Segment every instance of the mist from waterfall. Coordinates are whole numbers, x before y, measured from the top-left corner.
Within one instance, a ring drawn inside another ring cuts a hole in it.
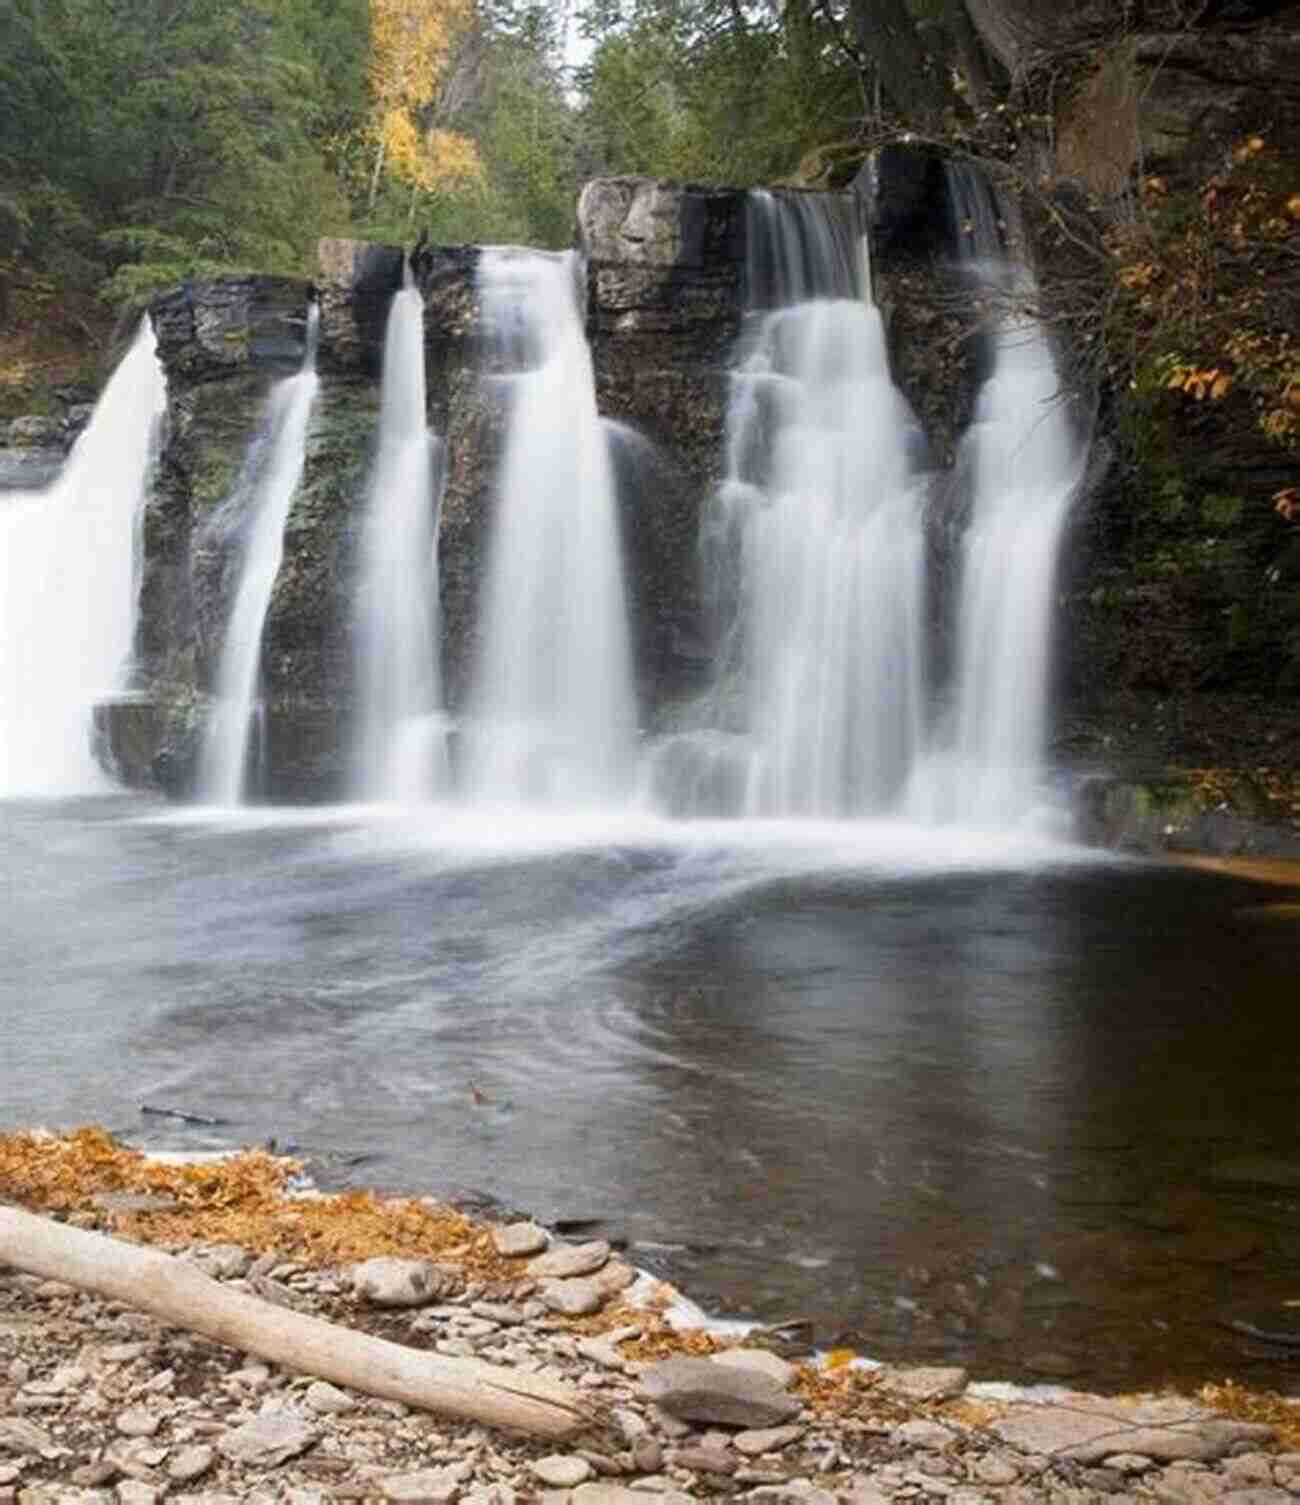
[[[585,337],[580,289],[586,266],[576,252],[557,254],[511,248],[485,249],[478,271],[489,371],[484,380],[503,392],[508,414],[481,608],[480,645],[464,738],[465,789],[473,800],[557,805],[608,804],[628,793],[633,777],[636,713],[613,470],[607,429],[597,412],[591,356]]]
[[[224,806],[240,804],[246,792],[251,734],[257,726],[263,629],[283,555],[285,525],[303,471],[308,427],[319,383],[315,367],[320,308],[312,301],[307,314],[306,351],[301,371],[277,383],[270,392],[264,424],[250,451],[239,486],[219,511],[216,526],[239,526],[244,536],[237,557],[238,583],[225,629],[214,700],[201,747],[198,768],[198,796],[203,803]]]
[[[407,273],[407,283],[394,297],[386,325],[379,431],[362,539],[357,621],[357,668],[361,720],[354,750],[353,787],[359,798],[408,804],[427,801],[445,789],[447,778],[446,725],[441,713],[437,552],[437,511],[442,479],[442,445],[427,426],[423,299]]]
[[[924,568],[922,498],[912,458],[922,439],[906,402],[891,382],[881,316],[868,299],[865,244],[854,197],[755,192],[748,197],[748,312],[727,414],[725,477],[705,522],[706,571],[719,618],[719,665],[708,726],[669,738],[656,753],[653,783],[658,798],[679,813],[841,817],[881,812],[896,802],[916,756],[924,725]]]
[[[992,333],[992,370],[980,390],[973,422],[961,442],[956,474],[970,489],[970,519],[963,540],[951,722],[940,724],[932,753],[919,768],[907,803],[910,812],[924,818],[997,828],[1019,825],[1050,809],[1047,763],[1054,584],[1065,523],[1081,480],[1086,454],[1073,426],[1050,345],[1039,323],[1026,311],[1036,292],[1027,270],[1011,263],[1002,245],[993,195],[981,175],[965,164],[948,164],[949,194],[958,225],[958,243],[977,290],[982,285],[1002,307]]]
[[[95,790],[106,782],[92,751],[93,704],[119,690],[133,648],[140,573],[140,529],[147,481],[167,391],[150,320],[146,318],[99,399],[90,422],[52,486],[41,492],[0,493],[0,795],[60,795]]]

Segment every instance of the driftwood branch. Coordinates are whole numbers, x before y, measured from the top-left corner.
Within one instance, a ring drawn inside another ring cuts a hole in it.
[[[414,1349],[277,1306],[219,1283],[187,1263],[160,1252],[61,1224],[11,1207],[0,1207],[0,1263],[85,1289],[155,1315],[166,1322],[296,1371],[444,1415],[542,1436],[564,1438],[582,1430],[592,1419],[574,1391],[558,1382],[473,1359],[451,1358]]]

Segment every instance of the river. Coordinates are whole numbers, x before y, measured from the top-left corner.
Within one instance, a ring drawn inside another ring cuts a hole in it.
[[[1300,1289],[1300,1023],[1294,895],[1214,874],[1123,860],[1066,846],[880,823],[667,823],[446,808],[184,811],[139,796],[0,804],[0,890],[4,891],[0,1126],[103,1124],[141,1146],[276,1143],[308,1152],[324,1176],[403,1190],[492,1197],[543,1218],[591,1219],[719,1314],[813,1319],[820,1343],[842,1339],[875,1356],[968,1363],[979,1377],[1059,1378],[1107,1388],[1235,1376],[1268,1385],[1294,1375],[1300,1350],[1243,1336],[1224,1321],[1281,1312]],[[145,1103],[226,1121],[207,1129],[140,1114]]]

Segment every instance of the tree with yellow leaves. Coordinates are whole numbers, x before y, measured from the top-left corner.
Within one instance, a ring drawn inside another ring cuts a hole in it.
[[[477,149],[472,140],[440,123],[450,111],[458,49],[462,49],[475,23],[471,0],[369,0],[369,80],[371,103],[366,133],[373,149],[367,208],[372,210],[385,172],[411,188],[409,217],[413,217],[419,193],[466,186],[482,179],[483,170]]]

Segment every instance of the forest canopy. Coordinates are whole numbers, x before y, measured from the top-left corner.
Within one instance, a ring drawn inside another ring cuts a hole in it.
[[[973,29],[967,7],[1013,13],[1024,0],[581,0],[444,0],[0,0],[0,256],[39,265],[56,285],[123,298],[184,277],[224,270],[303,271],[322,233],[409,240],[423,227],[435,242],[515,240],[553,247],[570,242],[576,187],[597,173],[641,172],[738,184],[817,176],[838,151],[861,141],[865,122],[890,117],[936,130],[970,114],[986,89],[991,56]]]

